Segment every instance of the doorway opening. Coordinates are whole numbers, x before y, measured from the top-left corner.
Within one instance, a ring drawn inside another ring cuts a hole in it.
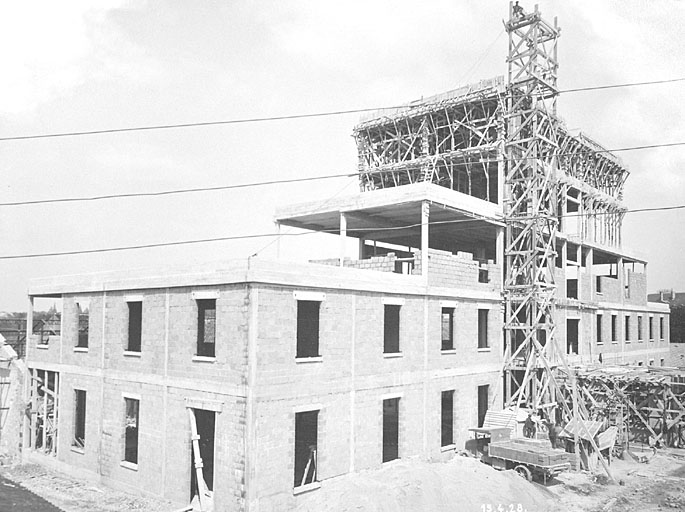
[[[215,422],[216,412],[207,410],[188,408],[191,427],[191,471],[190,494],[191,504],[198,503],[200,510],[212,510],[213,483],[214,473],[215,429]]]

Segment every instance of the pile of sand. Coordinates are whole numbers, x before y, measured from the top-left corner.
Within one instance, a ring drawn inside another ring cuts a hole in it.
[[[548,493],[540,487],[530,483],[512,471],[498,471],[476,459],[465,457],[457,457],[444,463],[431,463],[415,461],[397,461],[378,470],[369,470],[324,481],[321,488],[303,497],[297,512],[344,511],[393,512],[400,511],[427,511],[434,512],[447,511],[482,512],[486,510],[497,511],[500,504],[503,511],[516,511],[541,512],[555,509]]]

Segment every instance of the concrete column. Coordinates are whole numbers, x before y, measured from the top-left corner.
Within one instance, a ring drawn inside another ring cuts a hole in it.
[[[340,215],[340,255],[339,266],[342,267],[344,266],[345,249],[346,244],[347,228],[347,222],[345,213],[341,212]]]
[[[498,160],[497,181],[498,179],[497,188],[497,202],[504,212],[504,195],[505,177],[504,148],[503,143],[500,152],[500,157]]]
[[[428,276],[428,260],[429,238],[429,218],[430,206],[427,201],[423,201],[421,209],[421,269],[424,279],[427,284]]]
[[[502,291],[504,286],[504,269],[505,257],[504,253],[505,249],[504,244],[505,232],[505,228],[501,227],[497,227],[496,244],[496,258],[495,263],[500,266],[499,278],[500,284],[500,291]]]
[[[358,241],[358,259],[360,260],[364,259],[364,255],[365,239],[363,238],[359,238]]]
[[[280,260],[281,256],[281,226],[280,222],[275,222],[277,230],[276,247],[276,259]]]
[[[595,297],[596,283],[596,279],[594,271],[594,248],[589,248],[587,253],[586,264],[586,271],[590,277],[590,295],[587,299],[583,297],[578,297],[582,300],[592,300],[593,297]]]
[[[624,264],[623,257],[619,257],[617,261],[617,271],[619,284],[620,294],[620,302],[622,305],[625,301],[625,287]]]

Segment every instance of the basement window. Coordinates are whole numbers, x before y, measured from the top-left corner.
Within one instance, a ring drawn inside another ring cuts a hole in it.
[[[76,304],[77,312],[77,331],[78,331],[76,348],[88,348],[89,338],[89,308],[87,304],[79,303]]]
[[[86,391],[77,389],[74,392],[74,426],[72,443],[72,447],[79,449],[85,448],[85,432],[86,410]]]
[[[391,398],[383,400],[383,439],[382,462],[388,462],[399,458],[399,406],[400,398]]]
[[[138,441],[139,419],[139,399],[125,398],[125,421],[124,444],[124,461],[134,464],[138,464]]]
[[[384,304],[384,353],[399,353],[400,351],[399,335],[400,331],[400,305],[388,304]]]
[[[216,316],[216,299],[196,299],[198,313],[197,330],[197,356],[211,357],[215,357]]]
[[[478,309],[478,348],[480,349],[489,348],[488,332],[488,314],[489,310],[485,309]]]
[[[317,453],[318,431],[318,410],[295,413],[295,438],[294,485],[295,488],[311,484],[318,481],[318,466]]]
[[[617,342],[617,315],[613,314],[611,316],[611,338],[612,342]]]
[[[637,338],[639,342],[643,341],[643,318],[641,315],[637,317]]]
[[[127,351],[134,352],[141,352],[142,318],[142,301],[131,301],[127,302],[128,308],[128,336]]]
[[[598,344],[603,343],[603,339],[602,326],[603,315],[598,313],[596,316],[596,340]]]
[[[441,321],[441,350],[450,350],[454,349],[454,339],[453,334],[454,322],[454,308],[442,308]]]
[[[454,403],[454,390],[450,390],[448,391],[443,391],[441,395],[441,447],[449,446],[454,444],[453,427],[454,415],[453,417]]]
[[[304,300],[297,300],[297,337],[296,358],[311,358],[320,356],[319,349],[319,339],[320,301]]]

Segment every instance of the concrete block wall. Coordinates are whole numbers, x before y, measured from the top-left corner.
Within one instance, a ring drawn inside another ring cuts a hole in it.
[[[647,305],[647,291],[646,274],[633,272],[629,270],[627,271],[628,296],[624,298],[624,303],[632,305]]]
[[[441,391],[455,389],[455,447],[461,450],[469,436],[468,429],[477,425],[477,385],[490,384],[492,405],[501,409],[501,388],[497,396],[502,357],[502,306],[495,296],[491,302],[432,296],[393,295],[390,300],[402,303],[400,313],[400,355],[383,355],[383,323],[385,294],[348,290],[294,288],[262,285],[258,291],[258,335],[256,351],[255,420],[254,466],[248,480],[251,510],[292,510],[305,496],[293,493],[295,414],[305,410],[318,410],[318,440],[319,479],[323,487],[334,477],[353,471],[377,468],[382,465],[382,403],[385,398],[400,397],[399,458],[439,459],[445,456],[440,445]],[[320,307],[320,357],[308,361],[296,360],[297,303],[294,291],[326,293]],[[444,355],[441,350],[441,308],[446,300],[455,307],[455,350]],[[478,308],[489,308],[490,350],[478,351]]]
[[[623,304],[624,292],[621,286],[619,279],[607,276],[598,276],[601,282],[601,293],[597,293],[595,287],[594,300],[598,302],[605,302],[617,304]]]
[[[448,369],[458,367],[466,367],[479,372],[485,372],[502,363],[503,359],[503,331],[504,313],[502,305],[498,302],[489,302],[461,299],[455,300],[430,300],[428,310],[428,355],[429,367],[433,368]],[[454,350],[441,350],[441,315],[443,307],[451,308],[454,304],[453,324]],[[488,341],[489,347],[485,349],[478,349],[478,309],[488,309]]]
[[[56,464],[87,477],[133,493],[165,497],[181,505],[188,503],[190,496],[190,426],[185,399],[207,400],[222,404],[222,412],[216,415],[215,452],[215,499],[220,508],[241,509],[245,499],[245,453],[247,346],[247,284],[229,286],[142,290],[64,296],[63,331],[60,344],[52,344],[46,350],[32,347],[30,367],[60,370],[59,436]],[[217,294],[216,359],[194,361],[197,327],[197,311],[192,292],[209,290]],[[139,438],[138,467],[123,464],[124,395],[140,399]],[[141,350],[140,355],[125,355],[128,338],[128,308],[126,300],[132,296],[143,299]],[[82,451],[71,447],[74,425],[74,389],[86,390],[86,445]],[[77,301],[89,300],[89,349],[75,351],[77,331]],[[75,366],[79,368],[78,374],[72,373]]]
[[[583,351],[576,362],[589,363],[597,363],[600,352],[604,364],[618,364],[627,363],[631,364],[637,361],[641,361],[645,364],[651,359],[660,360],[668,349],[668,332],[664,332],[664,339],[659,339],[659,318],[664,317],[664,329],[667,330],[668,314],[662,311],[652,311],[643,308],[623,309],[599,309],[594,311],[584,312],[581,317],[581,327],[583,331],[583,336],[589,336],[589,343],[582,343]],[[597,343],[597,314],[602,314],[602,343]],[[616,341],[611,340],[611,316],[616,314]],[[630,316],[630,341],[626,341],[625,330],[625,316]],[[650,315],[653,319],[654,325],[654,338],[649,340],[649,321]],[[638,325],[638,317],[642,317],[642,340],[638,339],[637,331]],[[559,336],[566,336],[563,332]]]
[[[479,283],[479,273],[480,263],[474,259],[472,253],[459,251],[456,255],[446,251],[429,249],[429,260],[428,279],[429,285],[443,287],[461,289],[476,289],[499,290],[501,279],[501,266],[491,261],[487,264],[489,283]],[[420,251],[416,251],[416,258],[420,261]]]
[[[397,257],[395,253],[391,252],[382,256],[373,256],[369,258],[360,260],[354,260],[347,258],[343,259],[343,266],[345,267],[372,270],[384,272],[395,272],[395,264]],[[327,265],[332,266],[339,266],[340,261],[339,258],[328,258],[330,259],[311,260],[310,263]]]
[[[584,267],[580,271],[578,279],[579,295],[579,299],[582,301],[592,301],[595,286],[594,277],[588,268]]]
[[[294,414],[303,407],[319,408],[319,476],[322,484],[350,471],[380,467],[382,459],[382,400],[391,396],[400,396],[400,458],[438,459],[445,456],[440,446],[440,392],[455,389],[455,442],[460,449],[468,437],[466,429],[476,425],[477,385],[487,382],[495,392],[502,360],[502,307],[496,292],[489,300],[335,289],[316,289],[264,284],[251,286],[243,284],[212,287],[184,287],[89,295],[90,335],[88,351],[72,351],[76,338],[76,303],[84,298],[76,295],[65,296],[64,319],[74,327],[65,330],[62,345],[33,351],[53,358],[31,360],[30,367],[60,370],[60,394],[58,464],[125,491],[166,497],[183,506],[190,499],[190,436],[187,401],[217,403],[215,453],[215,503],[222,509],[241,509],[249,504],[258,510],[291,509],[301,498],[293,494]],[[320,357],[296,361],[297,303],[294,291],[325,293],[320,310]],[[217,293],[216,359],[194,361],[198,313],[192,293],[197,290]],[[122,464],[124,445],[124,397],[140,399],[138,465]],[[125,355],[128,333],[128,308],[126,301],[132,294],[143,298],[142,350],[139,356]],[[400,304],[400,354],[383,354],[384,303]],[[86,390],[86,448],[77,451],[71,447],[74,425],[74,389]],[[441,352],[441,310],[446,300],[455,307],[455,350]],[[478,309],[489,309],[488,333],[490,349],[478,350]],[[248,350],[255,354],[252,386],[252,416],[248,417]],[[256,340],[256,346],[248,347],[248,338]]]
[[[166,300],[166,294],[164,290],[142,290],[135,293],[117,292],[108,293],[106,299],[106,316],[107,346],[105,357],[105,367],[123,371],[144,372],[148,374],[164,375],[165,365]],[[133,297],[142,298],[141,347],[139,354],[127,352],[128,342],[129,314],[128,299]]]

